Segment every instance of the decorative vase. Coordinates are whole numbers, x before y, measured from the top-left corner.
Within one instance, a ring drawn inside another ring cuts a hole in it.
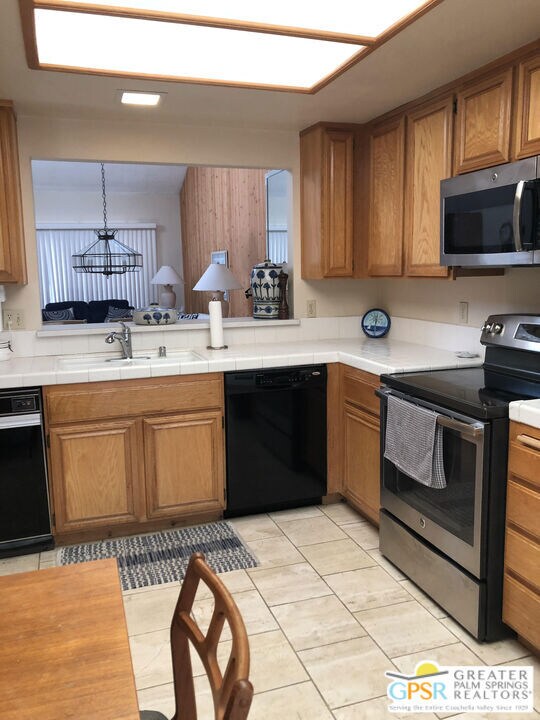
[[[272,263],[268,258],[263,262],[253,267],[250,278],[250,286],[253,296],[253,317],[260,319],[277,319],[279,314],[280,296],[280,292],[278,280],[279,274],[282,269],[281,265]]]

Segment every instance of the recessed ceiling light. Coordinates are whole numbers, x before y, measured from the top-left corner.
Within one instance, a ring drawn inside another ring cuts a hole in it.
[[[161,94],[157,93],[150,93],[138,91],[120,91],[122,92],[120,100],[122,104],[127,104],[145,106],[155,106],[161,101]]]
[[[215,21],[224,20],[239,23],[249,23],[300,30],[308,30],[374,39],[393,25],[429,3],[424,0],[334,0],[273,0],[269,3],[251,0],[175,0],[118,0],[66,0],[56,0],[57,5],[83,5],[90,6],[107,5],[118,10],[165,14],[171,16],[184,16]]]
[[[317,91],[442,0],[324,0],[274,0],[270,3],[239,0],[108,0],[107,4],[102,0],[19,0],[29,68],[68,71],[116,76],[309,92]]]
[[[244,84],[309,89],[319,80],[334,71],[362,48],[356,45],[280,35],[158,21],[73,12],[38,9],[35,13],[36,32],[39,62],[45,66],[66,67],[140,76],[162,77],[166,79],[189,79],[232,84]]]

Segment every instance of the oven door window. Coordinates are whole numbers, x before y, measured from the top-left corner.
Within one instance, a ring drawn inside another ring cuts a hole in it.
[[[444,489],[429,488],[414,480],[399,470],[387,460],[384,461],[384,486],[404,503],[418,512],[423,517],[467,544],[473,546],[475,541],[475,502],[480,501],[477,495],[478,455],[479,449],[477,443],[467,440],[460,432],[444,427],[443,434],[443,448],[444,466],[447,485]]]

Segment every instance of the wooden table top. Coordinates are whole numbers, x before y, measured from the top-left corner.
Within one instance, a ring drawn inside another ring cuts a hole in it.
[[[112,720],[140,720],[120,584],[115,559],[90,562],[0,577],[0,715],[3,720]]]

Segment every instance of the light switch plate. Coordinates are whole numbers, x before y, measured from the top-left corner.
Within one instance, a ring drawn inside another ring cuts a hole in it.
[[[463,302],[459,302],[459,322],[463,324],[467,324],[468,322],[468,302],[467,302],[461,301]]]

